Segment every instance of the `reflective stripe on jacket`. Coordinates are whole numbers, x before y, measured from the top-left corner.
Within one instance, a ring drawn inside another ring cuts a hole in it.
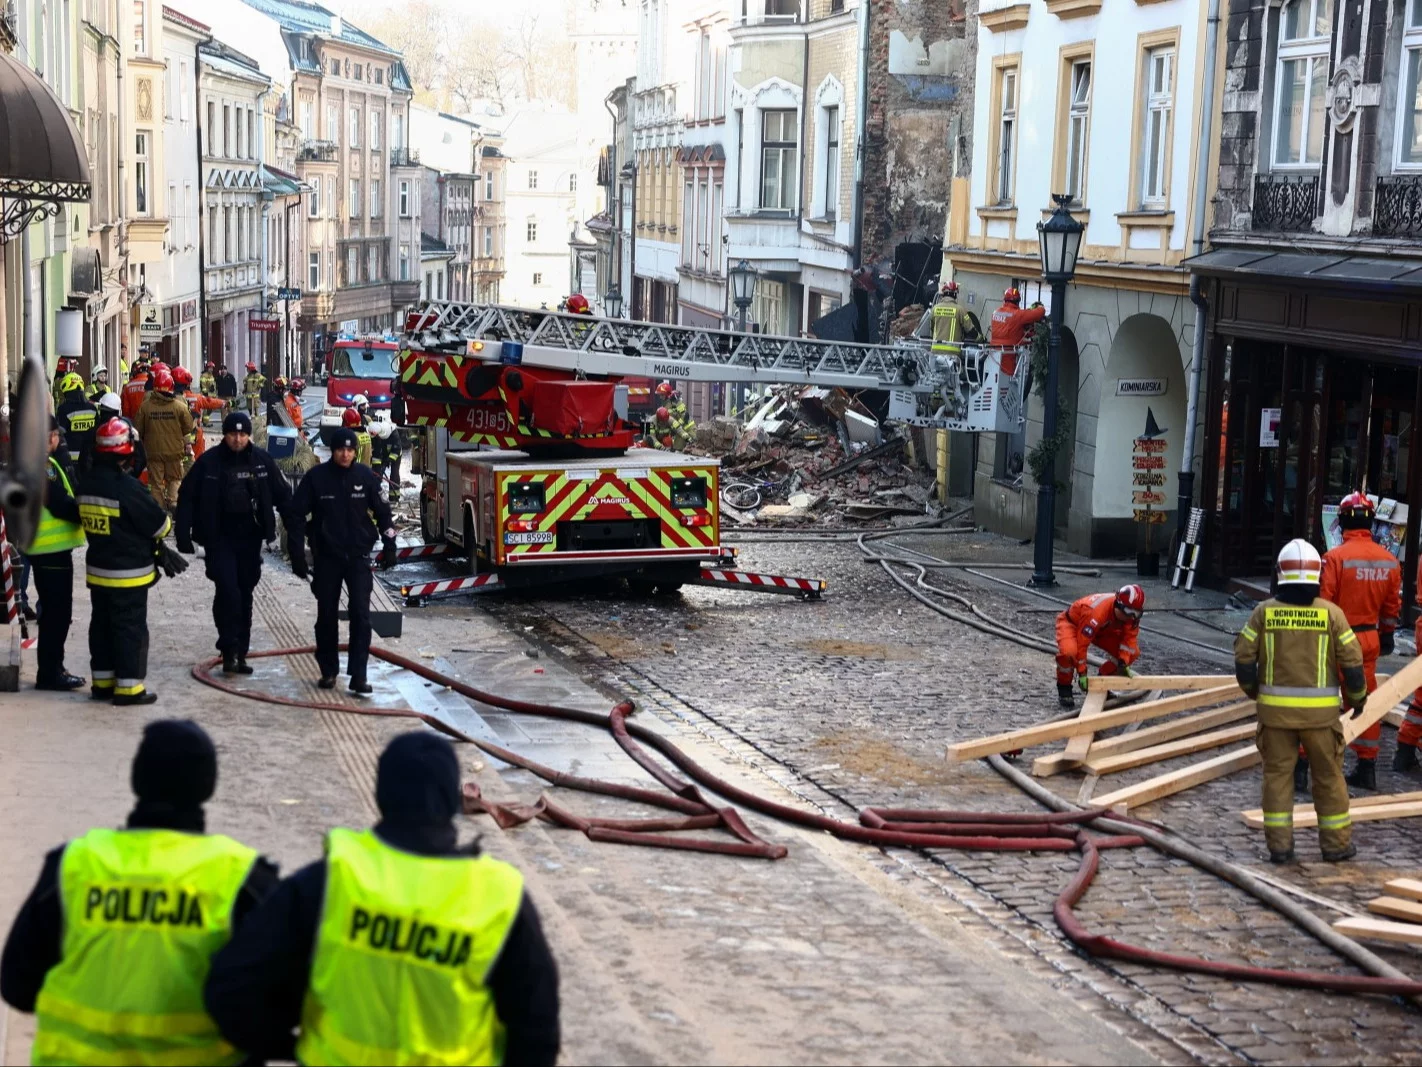
[[[41,555],[69,551],[81,547],[86,543],[81,523],[58,519],[46,505],[42,510],[39,527],[32,542],[26,551],[27,555]],[[47,474],[50,481],[58,480],[65,494],[72,498],[74,494],[73,486],[62,465],[52,456],[48,459]]]
[[[99,830],[67,844],[61,859],[59,877],[63,932],[60,962],[48,971],[36,1003],[37,1031],[32,1054],[35,1064],[236,1064],[245,1056],[224,1041],[203,1006],[202,991],[212,956],[230,940],[232,908],[258,853],[227,837],[162,830]]]
[[[326,888],[296,1052],[298,1061],[308,1064],[501,1064],[505,1036],[486,982],[517,915],[522,900],[523,878],[514,867],[488,857],[432,857],[403,852],[384,843],[372,833],[337,829],[328,834]]]
[[[1373,541],[1369,530],[1348,530],[1343,533],[1343,543],[1329,551],[1324,557],[1320,585],[1320,596],[1342,608],[1350,626],[1377,626],[1383,633],[1396,630],[1401,612],[1401,565],[1391,553]]]
[[[1307,605],[1293,605],[1272,598],[1257,606],[1235,641],[1236,667],[1257,668],[1258,688],[1257,701],[1259,722],[1265,726],[1298,729],[1326,726],[1337,720],[1341,703],[1337,678],[1339,668],[1361,668],[1363,654],[1341,608],[1318,597]]]

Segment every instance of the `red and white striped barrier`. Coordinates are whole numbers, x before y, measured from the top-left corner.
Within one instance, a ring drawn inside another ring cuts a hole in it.
[[[13,549],[8,539],[3,513],[0,513],[0,579],[3,583],[5,606],[5,617],[7,624],[13,624],[19,611],[19,605],[15,587],[15,579],[12,559]]]
[[[427,545],[397,546],[397,561],[443,557],[450,553],[450,546],[446,544],[425,544]],[[382,550],[376,547],[372,554],[372,561],[377,560]]]
[[[800,596],[809,599],[820,599],[827,588],[827,581],[816,579],[780,576],[731,569],[703,568],[695,584],[724,587],[733,587],[747,590]]]
[[[492,573],[483,574],[400,587],[400,595],[410,598],[421,598],[444,593],[476,591],[489,592],[503,588],[499,575]]]

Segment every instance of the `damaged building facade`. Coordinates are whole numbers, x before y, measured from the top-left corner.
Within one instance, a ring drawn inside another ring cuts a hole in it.
[[[1053,474],[1058,484],[1056,523],[1069,548],[1095,556],[1166,550],[1175,517],[1195,319],[1185,261],[1192,248],[1206,6],[1199,0],[1103,5],[1101,0],[988,0],[979,10],[970,194],[951,205],[945,259],[962,291],[960,304],[987,324],[1009,286],[1023,291],[1023,305],[1052,298],[1042,282],[1036,226],[1051,213],[1054,193],[1070,194],[1072,215],[1086,226],[1075,279],[1066,291],[1060,385],[1059,434]],[[979,523],[1012,536],[1032,537],[1037,507],[1032,451],[1042,440],[1040,374],[1027,403],[1026,428],[1019,434],[954,435],[954,450],[971,449],[972,489]],[[1133,466],[1135,442],[1151,438],[1151,455],[1166,460],[1142,480]]]

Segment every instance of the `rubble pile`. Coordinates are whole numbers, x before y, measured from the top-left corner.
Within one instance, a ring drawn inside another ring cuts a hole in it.
[[[768,398],[751,408],[745,421],[723,415],[699,426],[692,452],[721,457],[721,511],[729,525],[849,526],[868,521],[882,522],[939,515],[933,472],[909,465],[914,450],[909,439],[882,425],[872,411],[843,389],[791,386],[775,390]]]

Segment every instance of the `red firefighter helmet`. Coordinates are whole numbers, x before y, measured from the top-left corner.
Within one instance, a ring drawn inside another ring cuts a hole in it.
[[[674,443],[674,439],[672,435],[668,434],[662,437],[661,441],[663,446],[667,448],[673,447]]]
[[[275,388],[285,388],[287,384],[287,379],[283,376],[278,376],[272,381]]]
[[[574,293],[567,298],[566,305],[566,309],[568,313],[585,315],[590,313],[590,304],[586,297],[580,293]]]
[[[291,380],[289,391],[293,394],[301,394],[307,386],[303,378],[298,377]]]
[[[954,281],[949,281],[941,287],[941,295],[956,300],[959,294],[959,285]]]
[[[156,369],[153,376],[154,390],[159,392],[172,393],[174,390],[175,384],[173,376],[171,372],[165,368]]]
[[[670,397],[674,395],[675,389],[669,381],[663,380],[655,387],[655,394],[660,397]]]
[[[171,375],[173,380],[176,385],[186,389],[192,385],[193,378],[191,372],[184,367],[179,366],[174,368]]]
[[[1376,514],[1374,505],[1363,492],[1354,492],[1343,498],[1338,507],[1339,525],[1344,529],[1370,529]]]
[[[1021,292],[1015,287],[1009,287],[1004,293],[1003,299],[1004,303],[1010,304],[1015,306],[1021,304]]]
[[[670,411],[664,406],[659,406],[655,413],[656,422],[667,423],[670,421]]]
[[[1119,589],[1116,595],[1115,610],[1118,615],[1137,622],[1143,614],[1146,599],[1144,589],[1137,584],[1129,584]]]
[[[342,416],[342,426],[347,428],[360,429],[362,422],[359,412],[353,408],[346,408]]]
[[[120,417],[112,417],[98,427],[95,436],[95,449],[98,453],[118,455],[132,455],[133,449],[129,424]]]
[[[204,369],[209,372],[215,371],[215,364],[210,361],[204,364]]]
[[[255,373],[258,369],[255,363],[250,361],[245,364],[245,368],[248,373]]]

